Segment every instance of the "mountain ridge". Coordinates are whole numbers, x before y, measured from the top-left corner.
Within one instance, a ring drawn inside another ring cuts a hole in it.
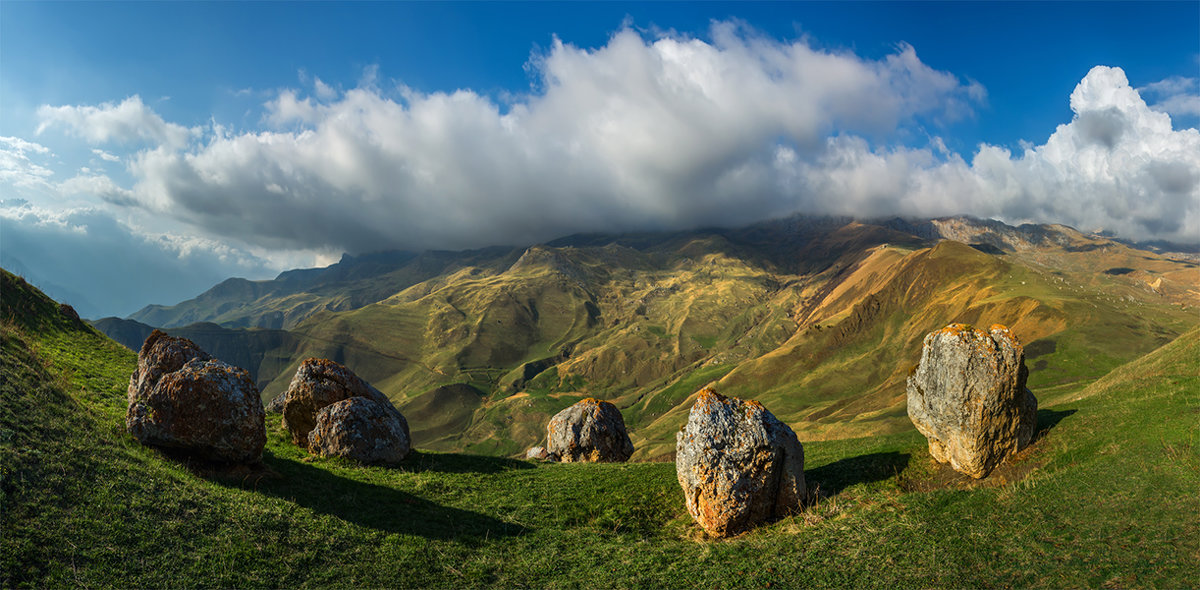
[[[610,235],[580,234],[529,247],[345,257],[330,268],[282,272],[279,279],[249,285],[228,281],[177,308],[176,318],[189,324],[161,328],[230,341],[210,344],[252,364],[266,400],[282,392],[300,361],[314,355],[345,363],[405,408],[436,416],[445,429],[422,433],[435,448],[510,455],[540,441],[546,418],[574,400],[590,396],[611,399],[627,416],[641,458],[668,456],[689,395],[710,381],[730,394],[764,400],[806,440],[895,432],[908,427],[902,404],[904,375],[916,359],[923,334],[951,322],[1007,324],[1038,355],[1031,368],[1034,385],[1053,388],[1086,382],[1194,325],[1196,265],[1057,225],[1012,227],[997,221],[958,217],[919,221],[792,217],[735,229]],[[278,342],[239,331],[258,321],[259,331],[286,324]]]

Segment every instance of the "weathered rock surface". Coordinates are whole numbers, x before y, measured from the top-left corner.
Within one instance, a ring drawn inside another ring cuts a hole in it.
[[[163,375],[176,371],[193,359],[208,360],[213,358],[193,342],[185,338],[171,337],[159,330],[154,330],[145,340],[139,353],[137,367],[131,376],[128,388],[128,399],[131,406],[136,399],[146,398]]]
[[[411,447],[408,430],[401,416],[389,403],[385,405],[364,397],[351,397],[325,406],[317,414],[314,426],[308,434],[308,448],[314,453],[326,456],[337,456],[365,463],[377,463],[390,464],[399,462],[409,454]]]
[[[757,402],[724,397],[709,388],[704,388],[689,413],[688,423],[677,433],[676,450],[677,478],[684,492],[687,510],[705,530],[716,536],[728,536],[743,532],[758,524],[799,511],[806,492],[803,448],[792,429]]]
[[[293,443],[307,448],[310,432],[316,424],[317,414],[328,405],[354,397],[362,397],[377,403],[395,415],[402,426],[406,440],[412,440],[407,421],[384,394],[360,378],[345,366],[327,359],[309,358],[300,365],[291,382],[282,402],[283,424],[291,435]]]
[[[273,414],[283,414],[284,402],[286,398],[286,392],[277,395],[269,402],[265,406],[265,412]]]
[[[143,373],[158,376],[151,386],[148,379],[137,379],[144,368],[141,358],[130,386],[126,425],[128,431],[143,444],[179,449],[206,459],[225,462],[248,463],[260,461],[266,440],[264,412],[259,393],[248,372],[215,359],[193,358],[176,370],[164,373],[153,370]],[[165,356],[169,361],[191,353],[185,344],[168,343],[162,347],[173,353]],[[155,365],[150,368],[159,369],[168,365]]]
[[[555,457],[548,452],[543,446],[536,446],[528,449],[525,455],[526,460],[555,460]]]
[[[924,339],[921,361],[907,380],[908,415],[919,431],[928,438],[930,454],[939,462],[949,462],[954,469],[975,478],[983,478],[1007,458],[1026,446],[1032,438],[1036,425],[1037,400],[1026,387],[1027,373],[1022,346],[1005,326],[993,324],[987,333],[962,324],[952,324],[929,334]]]
[[[587,398],[561,411],[551,418],[547,426],[548,440],[546,451],[563,462],[625,462],[632,455],[634,448],[626,430],[622,414],[612,403],[592,398]]]

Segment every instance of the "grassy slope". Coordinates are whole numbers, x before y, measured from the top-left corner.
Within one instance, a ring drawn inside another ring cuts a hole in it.
[[[804,232],[790,227],[726,233],[690,232],[627,238],[606,237],[512,252],[431,253],[397,262],[403,268],[376,276],[381,267],[348,263],[304,274],[333,275],[310,289],[333,298],[288,332],[228,330],[200,324],[169,331],[192,338],[218,357],[253,371],[268,401],[286,388],[297,365],[308,356],[325,357],[344,363],[389,395],[405,411],[420,411],[427,426],[416,433],[417,443],[431,449],[513,456],[544,440],[544,424],[555,413],[585,395],[610,399],[622,409],[640,459],[666,456],[698,386],[717,379],[724,393],[761,400],[808,441],[895,433],[910,428],[904,409],[904,381],[926,333],[949,322],[1008,325],[1027,346],[1032,385],[1046,401],[1070,392],[1196,326],[1196,314],[1181,308],[1180,276],[1197,272],[1187,264],[1064,230],[1054,234],[1061,241],[993,257],[959,242],[944,241],[930,250],[920,239],[876,226],[850,223]],[[245,289],[295,289],[296,285],[228,281],[180,309],[222,308]],[[364,293],[387,294],[387,285],[406,288],[370,305],[341,307]],[[530,363],[558,363],[531,379],[522,379]],[[1141,268],[1121,276],[1103,273],[1113,265]],[[445,395],[468,384],[483,395]],[[266,295],[247,305],[285,305]]]
[[[934,467],[915,431],[882,437],[806,444],[808,481],[822,490],[822,499],[804,513],[729,541],[707,541],[686,515],[671,464],[547,465],[465,455],[418,453],[398,468],[361,468],[333,460],[309,460],[286,440],[273,421],[264,464],[278,476],[201,474],[132,441],[122,430],[123,391],[135,357],[122,347],[56,314],[56,307],[7,281],[3,290],[0,479],[0,579],[5,586],[391,586],[746,587],[783,586],[1176,587],[1200,585],[1194,566],[1200,559],[1200,443],[1195,429],[1200,400],[1200,333],[1197,329],[1039,413],[1042,436],[1014,466],[979,488]]]
[[[203,323],[170,331],[193,338],[212,354],[252,371],[269,400],[284,390],[301,360],[314,355],[342,362],[385,392],[404,410],[420,410],[428,426],[416,434],[418,443],[437,450],[516,456],[543,439],[548,417],[585,395],[610,399],[623,410],[640,459],[667,455],[696,385],[719,379],[723,393],[762,400],[808,441],[894,433],[909,428],[903,405],[905,376],[917,359],[924,334],[951,321],[1009,325],[1028,348],[1031,383],[1048,400],[1070,392],[1170,340],[1197,323],[1185,306],[1197,304],[1195,265],[1055,226],[1023,231],[989,222],[951,218],[937,221],[956,238],[928,249],[929,241],[878,225],[834,220],[783,220],[738,230],[616,236],[579,236],[528,249],[371,255],[322,269],[289,272],[274,282],[231,280],[176,308],[147,308],[171,323],[204,318],[237,326],[279,313],[289,331],[215,329]],[[992,257],[966,245],[974,242],[1000,243],[1008,254]],[[483,395],[445,395],[467,385]],[[530,366],[557,365],[529,380]],[[1114,267],[1132,271],[1106,275]]]

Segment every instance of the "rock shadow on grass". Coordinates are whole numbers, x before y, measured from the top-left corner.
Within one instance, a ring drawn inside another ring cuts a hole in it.
[[[805,475],[808,484],[810,496],[823,498],[836,495],[846,488],[859,484],[873,483],[895,477],[907,468],[911,457],[908,453],[892,451],[874,453],[841,459],[814,469],[806,470]]]
[[[414,473],[428,472],[443,473],[498,473],[511,470],[524,469],[536,469],[537,465],[528,461],[501,457],[453,453],[423,453],[414,449],[405,460],[387,468]]]
[[[1039,409],[1037,413],[1037,429],[1030,443],[1032,445],[1045,436],[1047,432],[1057,426],[1059,422],[1077,412],[1075,409],[1056,410],[1048,409]]]
[[[947,463],[936,463],[925,453],[918,453],[930,462],[922,468],[911,470],[900,478],[899,482],[901,489],[907,492],[927,492],[939,490],[968,490],[982,488],[995,488],[1014,483],[1028,477],[1030,473],[1041,468],[1048,460],[1043,451],[1046,447],[1039,442],[1063,420],[1078,411],[1074,409],[1057,410],[1047,409],[1039,409],[1037,413],[1037,428],[1030,443],[1016,454],[1007,458],[983,479],[975,479],[956,471]]]
[[[384,532],[418,536],[430,539],[480,539],[520,535],[528,531],[525,527],[476,512],[440,505],[415,495],[386,486],[350,479],[302,462],[268,456],[264,457],[265,466],[278,476],[258,479],[252,482],[214,479],[216,483],[253,490],[258,493],[275,497],[360,526]]]

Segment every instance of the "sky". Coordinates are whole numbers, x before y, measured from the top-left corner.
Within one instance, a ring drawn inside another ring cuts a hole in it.
[[[736,226],[791,214],[926,217],[966,214],[1018,223],[1061,223],[1132,239],[1200,243],[1200,2],[906,3],[550,3],[28,2],[0,1],[0,263],[93,318],[186,300],[227,277],[269,278],[285,269],[328,265],[346,253],[529,245],[569,234]]]

